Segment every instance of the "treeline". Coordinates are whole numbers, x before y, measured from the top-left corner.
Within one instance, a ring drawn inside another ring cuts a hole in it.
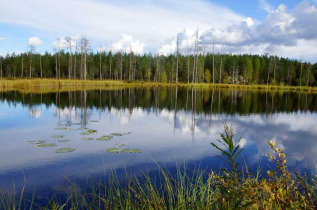
[[[305,63],[294,60],[277,57],[266,54],[261,56],[257,55],[237,55],[225,54],[197,53],[190,55],[176,54],[167,56],[147,54],[141,55],[132,53],[112,52],[88,52],[86,47],[79,52],[75,52],[63,50],[58,51],[54,54],[46,52],[43,54],[36,53],[32,49],[27,53],[17,54],[13,53],[0,58],[0,65],[1,77],[16,78],[27,78],[40,77],[47,78],[96,79],[108,79],[117,80],[167,82],[199,83],[204,82],[209,83],[252,84],[304,86],[317,86],[317,64]]]

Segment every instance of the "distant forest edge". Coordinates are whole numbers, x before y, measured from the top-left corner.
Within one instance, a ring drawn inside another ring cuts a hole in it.
[[[44,54],[36,53],[34,47],[30,45],[30,50],[26,53],[17,54],[13,53],[0,58],[0,78],[53,78],[57,79],[108,80],[140,81],[149,82],[174,83],[208,83],[260,85],[297,86],[317,86],[317,63],[313,64],[274,56],[268,54],[262,55],[239,55],[207,53],[203,52],[195,45],[194,53],[185,55],[177,52],[171,55],[135,54],[132,50],[128,53],[124,52],[100,51],[95,53],[88,50],[89,48],[88,40],[85,38],[81,40],[80,50],[72,51],[72,47],[62,50],[58,50],[54,53],[45,52]]]

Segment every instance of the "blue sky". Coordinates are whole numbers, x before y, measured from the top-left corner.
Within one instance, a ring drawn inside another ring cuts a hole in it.
[[[100,46],[104,50],[113,50],[130,51],[130,45],[135,53],[144,53],[148,52],[165,54],[174,53],[176,36],[181,39],[181,50],[184,54],[192,48],[196,29],[198,29],[200,42],[209,52],[211,43],[215,43],[216,51],[223,53],[242,53],[259,54],[268,53],[280,56],[305,60],[313,62],[317,62],[317,35],[317,30],[314,26],[317,22],[317,16],[316,1],[296,0],[283,1],[279,0],[247,0],[243,1],[229,0],[154,0],[150,1],[144,0],[129,1],[125,0],[110,1],[106,0],[57,0],[53,1],[31,0],[27,1],[21,0],[0,0],[0,55],[15,52],[19,53],[28,50],[28,44],[33,44],[38,52],[50,51],[65,48],[65,36],[73,37],[74,43],[84,34],[90,41],[91,47],[95,52]]]

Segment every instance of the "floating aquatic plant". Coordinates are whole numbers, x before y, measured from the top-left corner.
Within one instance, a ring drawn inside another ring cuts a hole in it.
[[[113,133],[110,135],[115,136],[123,136],[123,133]]]
[[[99,120],[92,120],[89,122],[99,122]]]
[[[94,138],[82,138],[82,140],[94,140]]]
[[[116,144],[115,147],[120,147],[125,146],[125,144]]]
[[[108,136],[102,136],[98,138],[96,138],[96,140],[101,141],[108,141],[112,139],[114,137],[110,135],[106,135]]]
[[[64,140],[58,140],[58,142],[63,142],[61,143],[65,142],[67,142],[71,141],[66,139]]]
[[[74,148],[65,147],[65,148],[58,149],[57,148],[56,153],[66,153],[75,151],[75,149]]]
[[[128,153],[141,153],[141,150],[136,149],[126,148],[127,149],[123,149],[122,151]]]
[[[85,130],[89,128],[86,127],[80,127],[82,128],[77,128],[77,130]]]
[[[119,148],[115,147],[113,148],[107,148],[107,151],[111,153],[120,153],[123,151]]]
[[[85,132],[81,132],[80,135],[84,135],[97,134],[97,130],[89,129]]]
[[[56,138],[63,138],[65,136],[63,135],[54,135],[51,137]]]
[[[42,144],[46,142],[47,141],[39,140],[32,140],[28,141],[28,143],[33,144]]]
[[[75,130],[72,128],[62,127],[58,127],[54,129],[57,130],[69,130],[67,131],[71,130]]]
[[[60,124],[60,126],[71,126],[71,124],[70,123],[66,123],[64,124]]]
[[[54,143],[48,143],[46,144],[37,144],[32,146],[35,148],[40,148],[49,147],[53,147],[58,146]]]
[[[131,132],[124,132],[122,133],[113,133],[110,135],[115,136],[121,136],[131,134]]]

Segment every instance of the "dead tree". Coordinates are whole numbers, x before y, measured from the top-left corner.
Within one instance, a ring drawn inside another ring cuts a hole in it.
[[[30,51],[29,52],[30,56],[30,60],[29,73],[29,78],[33,77],[32,76],[32,60],[33,54],[35,50],[35,46],[31,44],[29,44]]]
[[[101,47],[100,45],[99,56],[99,61],[100,63],[99,68],[100,76],[100,80],[102,80],[102,61],[101,54],[102,52]]]
[[[219,83],[222,83],[222,56],[219,57],[221,57],[220,66],[220,78]]]
[[[77,60],[77,55],[78,49],[77,42],[76,40],[75,50],[74,61],[73,76],[74,80],[76,77],[76,70],[77,66],[76,68]]]
[[[41,57],[41,52],[39,56],[40,56],[40,72],[41,70],[40,75],[41,73],[41,79],[43,74],[42,64]]]
[[[23,63],[24,65],[23,54],[22,52],[22,56],[21,69],[21,79],[23,76],[23,72],[24,68]]]
[[[89,42],[86,37],[87,36],[82,36],[81,41],[81,64],[83,72],[82,71],[83,76],[82,76],[85,81],[87,78],[87,54],[89,50]]]
[[[109,53],[110,59],[109,64],[110,70],[109,68],[110,72],[110,78],[108,79],[112,79],[112,43],[111,45],[111,49]]]
[[[214,65],[215,67],[214,63],[215,65],[214,58],[214,41],[213,43],[213,84],[215,82],[214,78],[215,80],[215,70],[214,69],[215,69]]]
[[[2,68],[3,58],[1,55],[0,60],[0,77],[2,80],[3,69]]]
[[[178,75],[179,61],[179,47],[180,43],[179,42],[179,38],[177,34],[177,37],[176,46],[177,44],[176,49],[176,55],[177,59],[176,66],[176,83],[178,83]]]
[[[72,69],[72,41],[71,37],[66,37],[67,48],[69,49],[69,57],[68,72],[68,79],[72,78],[71,77]]]
[[[302,80],[302,73],[303,63],[301,61],[300,74],[300,86],[301,88]]]

